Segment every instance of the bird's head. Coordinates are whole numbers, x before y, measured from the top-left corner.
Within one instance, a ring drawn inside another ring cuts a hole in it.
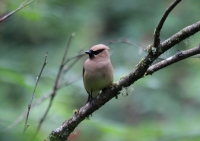
[[[107,50],[111,49],[105,45],[101,44],[97,44],[99,45],[96,45],[91,48],[89,48],[91,49],[84,52],[87,54],[88,54],[90,59],[100,56],[98,57],[104,57],[102,58],[107,57],[109,57],[108,51]]]

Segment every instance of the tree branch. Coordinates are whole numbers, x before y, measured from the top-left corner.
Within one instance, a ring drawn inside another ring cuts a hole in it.
[[[164,52],[173,46],[177,44],[187,38],[193,35],[198,32],[199,32],[200,28],[200,21],[197,22],[191,25],[186,27],[177,33],[172,36],[171,37],[160,44],[159,47],[158,51]]]
[[[176,54],[170,57],[155,64],[151,66],[147,69],[146,75],[150,75],[159,70],[170,65],[180,61],[187,58],[195,55],[200,54],[200,45],[199,43],[198,47],[193,48],[188,50],[182,51],[177,52]]]
[[[147,71],[149,67],[153,62],[156,59],[163,53],[172,47],[176,44],[189,37],[194,34],[200,30],[200,22],[198,22],[185,28],[180,31],[159,45],[157,50],[152,51],[152,46],[148,52],[149,52],[136,66],[129,74],[122,78],[115,84],[112,87],[108,88],[100,94],[97,97],[94,101],[92,105],[87,105],[87,104],[81,108],[69,119],[63,123],[60,127],[53,131],[51,133],[47,139],[45,140],[48,141],[62,141],[67,139],[70,134],[80,122],[81,122],[87,117],[102,106],[107,102],[119,94],[122,89],[122,88],[127,87],[131,85],[136,81],[143,77]]]
[[[30,4],[36,0],[32,0],[28,1],[27,0],[25,1],[15,10],[9,13],[1,18],[0,19],[0,23],[14,14],[26,6]]]
[[[160,32],[162,28],[165,21],[169,14],[178,3],[182,1],[180,0],[175,0],[167,9],[164,14],[156,28],[154,34],[154,40],[153,47],[156,47],[154,48],[158,47],[158,46],[160,43]]]

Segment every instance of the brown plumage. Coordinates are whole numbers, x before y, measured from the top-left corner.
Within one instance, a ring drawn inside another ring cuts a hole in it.
[[[107,87],[112,84],[113,80],[113,68],[110,60],[109,53],[108,54],[109,47],[106,46],[102,44],[101,44],[93,46],[90,50],[84,52],[89,55],[89,58],[85,61],[83,69],[83,78],[84,86],[88,94],[88,101],[86,101],[91,103],[91,102],[99,93],[101,90]]]

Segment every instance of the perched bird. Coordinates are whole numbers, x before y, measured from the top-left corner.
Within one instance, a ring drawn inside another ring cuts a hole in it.
[[[85,53],[89,55],[89,57],[85,62],[83,68],[83,78],[84,86],[88,94],[88,98],[87,102],[91,103],[96,96],[98,95],[101,90],[111,85],[113,81],[113,68],[110,59],[109,52],[108,54],[109,47],[106,47],[108,46],[101,44],[99,44],[94,46],[89,50],[85,52]]]

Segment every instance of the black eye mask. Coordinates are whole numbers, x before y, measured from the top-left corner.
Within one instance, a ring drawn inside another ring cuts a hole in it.
[[[96,55],[97,55],[103,51],[105,49],[99,49],[101,50],[92,51],[94,50],[89,50],[85,52],[85,53],[89,55],[90,58],[94,58],[95,56]]]
[[[97,55],[103,51],[105,49],[99,49],[101,50],[97,50],[95,51],[91,50],[91,52],[93,55]]]

